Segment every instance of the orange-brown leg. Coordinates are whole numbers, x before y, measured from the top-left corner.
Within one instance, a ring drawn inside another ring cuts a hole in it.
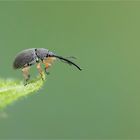
[[[44,80],[43,75],[43,71],[41,67],[41,64],[39,63],[37,63],[37,67],[38,71],[41,76],[42,80]]]
[[[49,57],[45,59],[44,58],[43,62],[45,65],[45,71],[48,75],[49,74],[48,70],[49,68],[49,66],[50,68],[52,64],[56,58],[52,57]]]
[[[25,85],[27,85],[27,83],[30,78],[29,70],[30,68],[28,65],[26,68],[25,66],[22,70],[23,76],[25,80]]]

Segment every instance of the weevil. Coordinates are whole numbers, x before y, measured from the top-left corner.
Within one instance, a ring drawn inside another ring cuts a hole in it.
[[[42,81],[43,79],[43,71],[41,67],[41,63],[43,63],[45,66],[45,70],[46,74],[49,74],[49,70],[48,72],[49,67],[51,67],[51,66],[54,61],[54,60],[58,59],[62,60],[62,61],[74,66],[79,70],[81,71],[82,69],[76,64],[68,59],[61,56],[57,55],[56,54],[52,52],[47,49],[43,48],[29,48],[31,49],[27,49],[22,51],[18,53],[14,60],[13,64],[13,68],[16,69],[22,69],[23,76],[25,80],[25,84],[26,86],[30,78],[29,70],[32,65],[36,64],[36,68],[37,68],[40,75],[41,75]]]

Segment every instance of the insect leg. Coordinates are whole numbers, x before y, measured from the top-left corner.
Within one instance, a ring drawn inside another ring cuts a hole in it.
[[[43,75],[43,71],[41,67],[41,64],[39,63],[37,63],[37,66],[36,66],[40,75],[41,75],[42,80],[44,80]]]
[[[43,64],[45,64],[45,70],[46,74],[50,74],[48,70],[51,66],[55,59],[56,61],[56,58],[54,57],[47,57],[47,58],[43,60]]]
[[[25,66],[22,70],[23,76],[25,80],[25,85],[27,85],[27,83],[30,78],[29,70],[30,68],[28,65],[26,68]]]

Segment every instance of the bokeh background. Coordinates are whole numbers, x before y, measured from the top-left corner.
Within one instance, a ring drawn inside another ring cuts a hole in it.
[[[78,59],[74,61],[83,68],[82,72],[70,66],[57,61],[50,70],[51,74],[47,77],[47,81],[39,92],[21,100],[13,104],[0,113],[7,113],[6,118],[1,115],[0,120],[0,139],[17,139],[21,138],[26,139],[56,139],[60,138],[79,139],[128,139],[140,139],[140,2],[126,1],[122,2],[96,1],[83,2],[77,1],[68,2],[55,1],[51,2],[47,1],[13,2],[7,1],[0,1],[0,72],[1,78],[9,78],[22,79],[21,71],[14,71],[12,68],[12,63],[15,56],[18,52],[27,48],[37,48],[41,47],[46,48],[62,56],[76,56]],[[32,78],[37,75],[37,71],[33,65],[31,72]]]

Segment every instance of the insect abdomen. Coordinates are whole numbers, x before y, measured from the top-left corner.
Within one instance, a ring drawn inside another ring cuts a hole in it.
[[[35,53],[34,49],[28,49],[26,50],[25,50],[19,53],[16,57],[13,63],[13,68],[15,69],[19,69],[24,67],[29,64],[34,64],[37,58],[36,54]]]

